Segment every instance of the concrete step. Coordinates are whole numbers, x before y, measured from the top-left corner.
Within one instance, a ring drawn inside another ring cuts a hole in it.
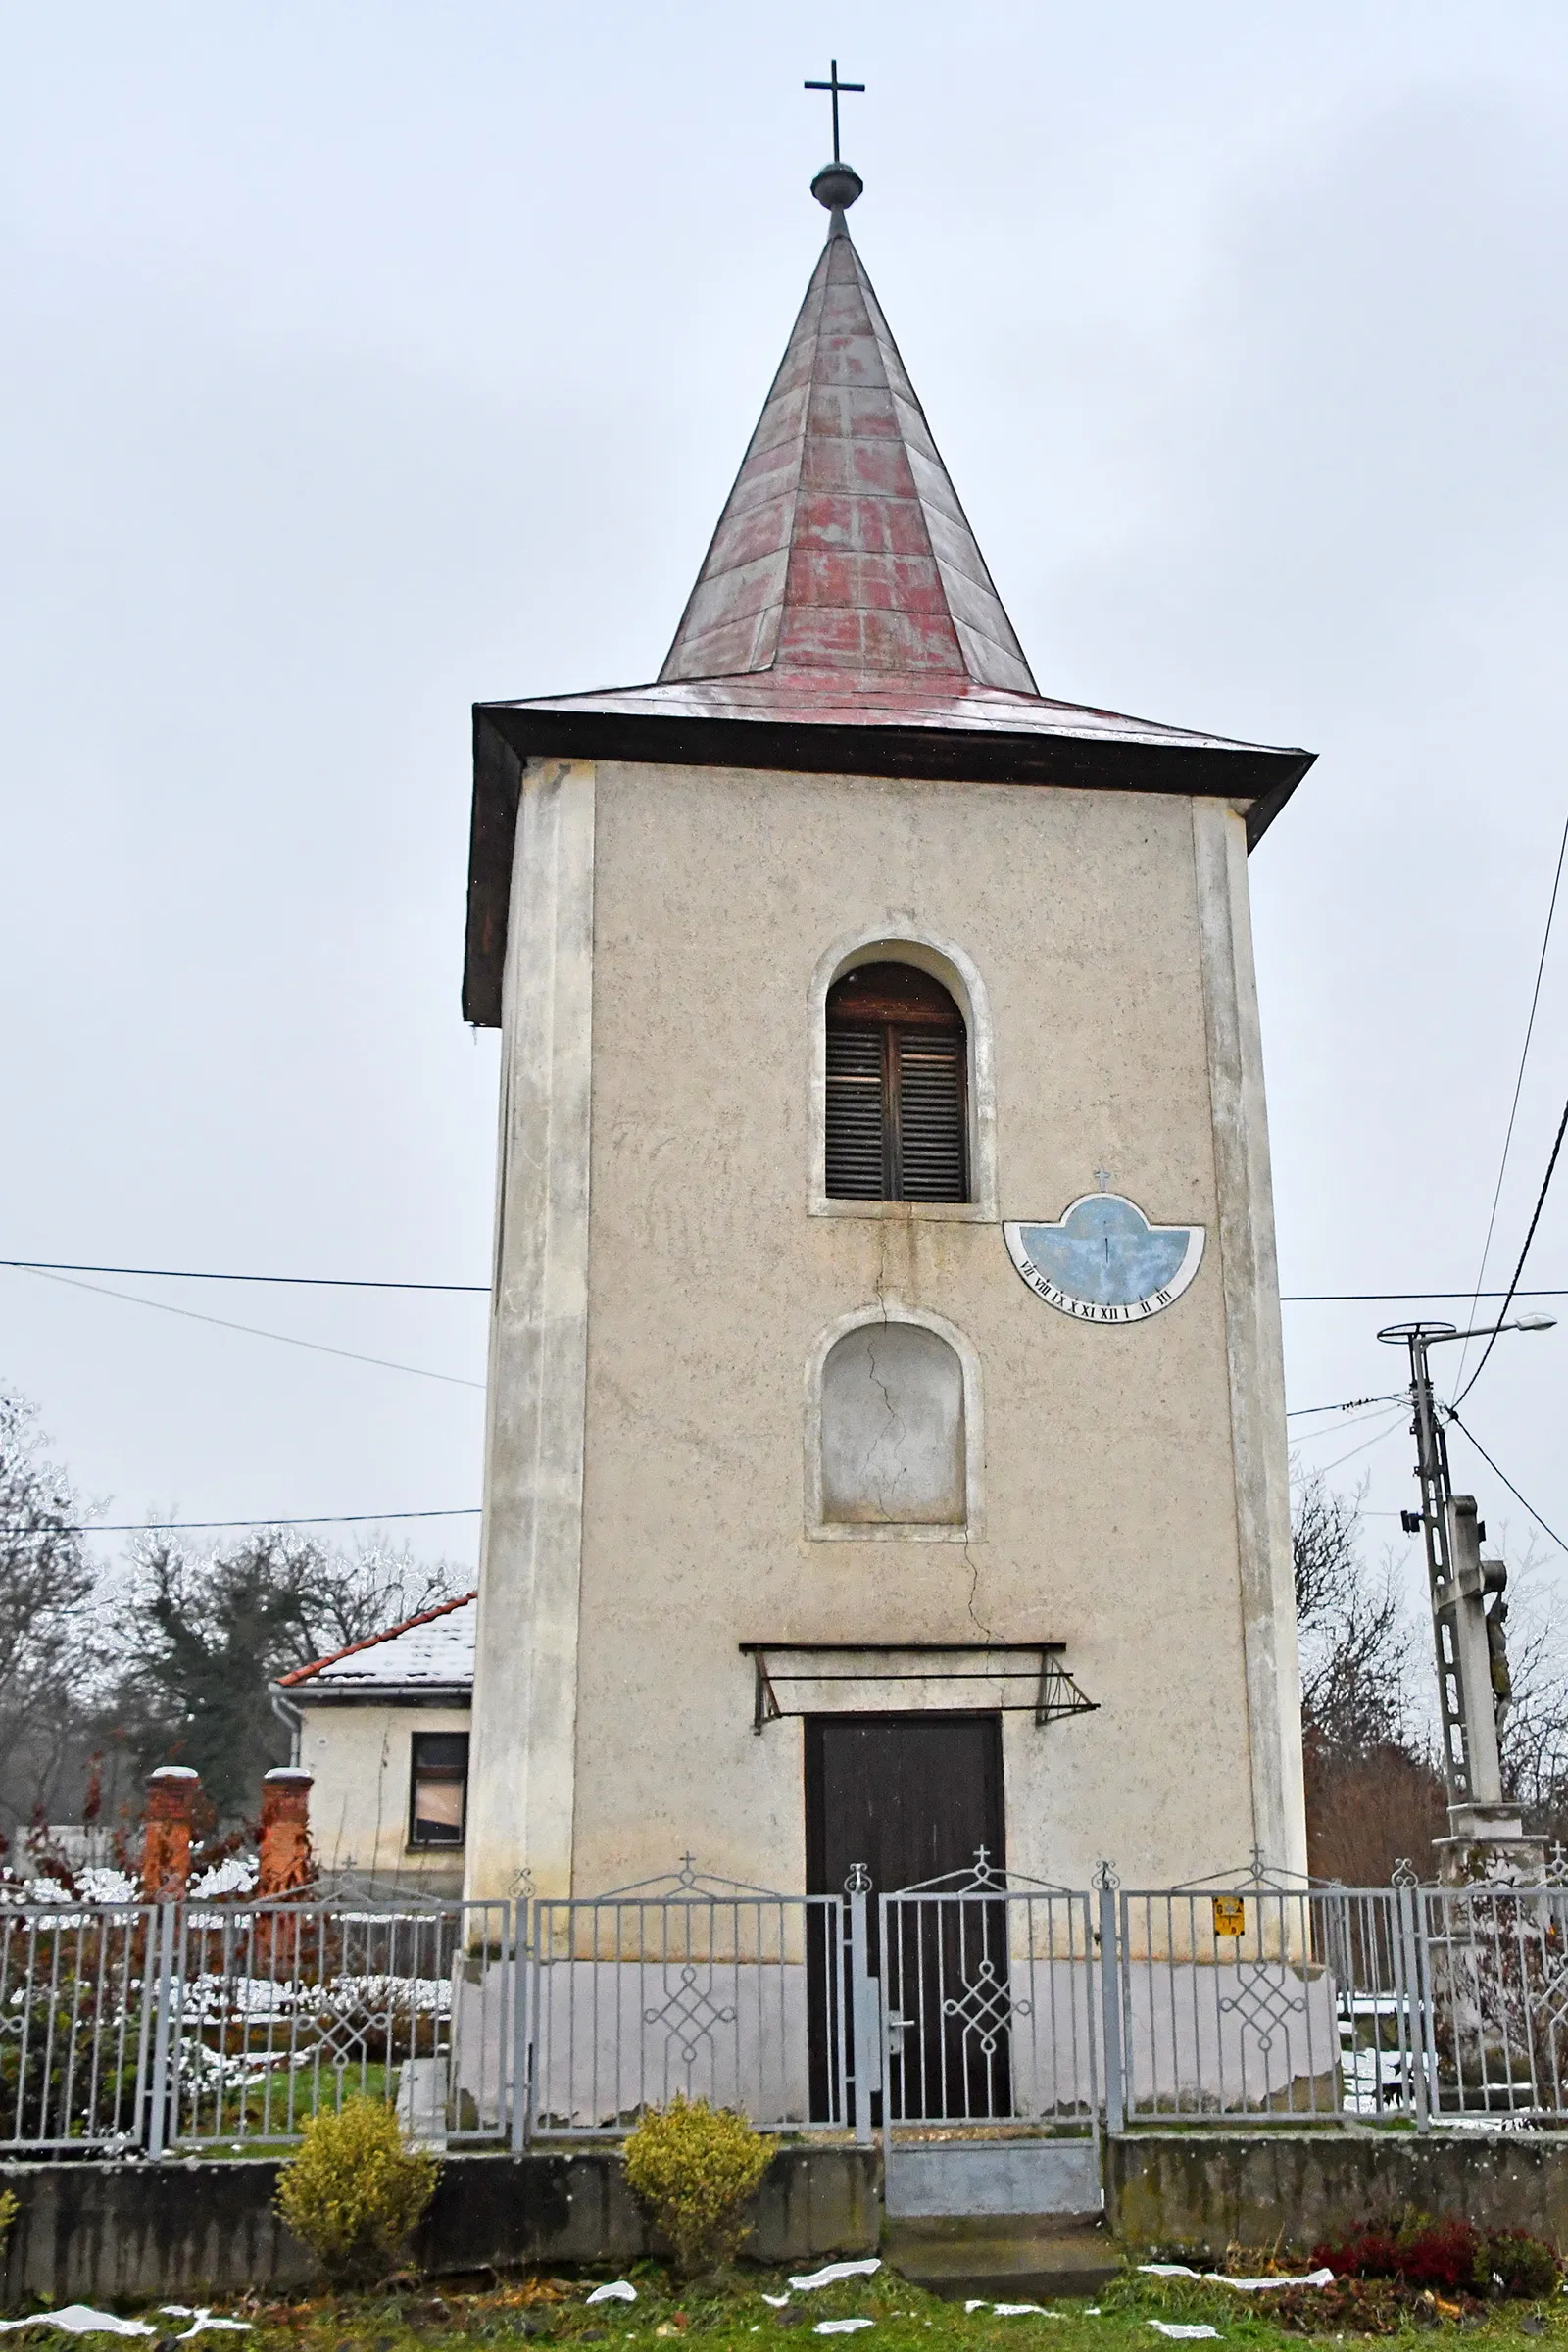
[[[1098,2215],[890,2217],[884,2223],[882,2250],[890,2265],[916,2285],[945,2299],[1033,2300],[1095,2293],[1116,2275],[1118,2264],[1113,2243]]]
[[[885,2182],[886,2211],[896,2217],[994,2217],[1098,2214],[1102,2201],[1099,2150],[1088,2137],[1008,2137],[896,2140],[888,2154]]]

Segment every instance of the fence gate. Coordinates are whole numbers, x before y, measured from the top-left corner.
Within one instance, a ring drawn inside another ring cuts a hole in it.
[[[992,1870],[982,1847],[972,1869],[883,1896],[880,1904],[883,2038],[882,2119],[885,2129],[970,2124],[1094,2131],[1098,2099],[1098,2063],[1095,2019],[1097,1966],[1088,1896]]]

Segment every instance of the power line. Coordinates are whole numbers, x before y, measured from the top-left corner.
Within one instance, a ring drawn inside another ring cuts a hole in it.
[[[1561,1549],[1568,1553],[1568,1543],[1541,1515],[1499,1468],[1466,1425],[1460,1420],[1456,1410],[1450,1407],[1446,1415],[1448,1421],[1460,1430],[1488,1465],[1543,1530]]]
[[[261,1273],[161,1268],[66,1261],[41,1261],[0,1258],[0,1268],[70,1274],[97,1273],[152,1279],[167,1279],[258,1284],[489,1296],[491,1286],[338,1277],[301,1276]]]
[[[311,1287],[489,1297],[489,1285],[403,1281],[398,1279],[306,1276],[253,1272],[118,1265],[84,1261],[46,1261],[0,1257],[0,1268],[59,1274],[107,1274],[149,1279],[258,1284],[288,1287]],[[1282,1303],[1392,1303],[1424,1299],[1436,1302],[1470,1301],[1505,1298],[1568,1298],[1568,1288],[1515,1289],[1507,1293],[1493,1291],[1411,1289],[1379,1293],[1281,1294]]]
[[[1473,1303],[1484,1299],[1523,1298],[1555,1298],[1568,1297],[1568,1288],[1549,1288],[1523,1290],[1515,1288],[1505,1293],[1500,1291],[1470,1291],[1405,1290],[1384,1293],[1323,1294],[1281,1294],[1281,1303],[1398,1303],[1413,1300],[1440,1302],[1463,1301]]]
[[[1539,1003],[1545,961],[1568,844],[1568,820],[1565,820],[1520,1058],[1480,1265],[1472,1306],[1481,1298],[1479,1286],[1484,1278],[1495,1224]],[[1459,1376],[1462,1380],[1469,1343],[1467,1338],[1461,1348]]]
[[[312,1517],[235,1519],[218,1521],[102,1523],[24,1529],[0,1528],[0,1539],[13,1539],[25,1536],[99,1535],[114,1533],[139,1534],[203,1530],[207,1531],[403,1522],[480,1515],[480,1506],[460,1506],[453,1509],[319,1515]]]
[[[145,1298],[37,1267],[30,1268],[39,1278],[204,1324],[394,1371],[477,1390],[483,1390],[485,1383],[373,1356],[299,1337],[249,1326],[159,1300]]]
[[[1497,1318],[1497,1327],[1492,1331],[1475,1372],[1454,1400],[1455,1406],[1467,1396],[1484,1371],[1516,1290],[1544,1209],[1568,1125],[1568,1102],[1566,1102],[1512,1280]]]
[[[1343,1420],[1335,1422],[1321,1422],[1310,1431],[1290,1432],[1292,1446],[1307,1445],[1340,1435],[1346,1430],[1383,1417],[1392,1410],[1401,1409],[1403,1400],[1391,1399],[1369,1411],[1353,1413]]]
[[[1355,1447],[1332,1461],[1317,1466],[1317,1474],[1324,1476],[1347,1461],[1380,1444],[1396,1432],[1399,1417],[1396,1410],[1386,1426]]]
[[[1391,1396],[1367,1396],[1310,1408],[1294,1408],[1287,1412],[1287,1419],[1304,1417],[1313,1415],[1356,1410],[1360,1407],[1403,1401],[1402,1397]]]

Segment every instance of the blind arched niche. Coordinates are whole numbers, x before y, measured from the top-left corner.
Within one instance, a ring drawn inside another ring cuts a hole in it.
[[[820,1379],[820,1517],[824,1526],[893,1525],[961,1527],[966,1520],[967,1467],[963,1366],[956,1349],[938,1333],[920,1324],[881,1319],[857,1326],[832,1344],[822,1363]]]

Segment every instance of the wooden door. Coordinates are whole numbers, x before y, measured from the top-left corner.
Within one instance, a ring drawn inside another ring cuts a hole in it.
[[[870,1874],[871,1968],[882,1974],[876,1896],[953,1873],[969,1873],[982,1847],[995,1871],[1004,1865],[1004,1818],[1000,1717],[993,1714],[879,1714],[811,1716],[806,1726],[807,1891],[841,1891],[854,1864],[862,1863]],[[893,2082],[895,2111],[920,2112],[947,2082],[946,2104],[955,2113],[974,2112],[972,2092],[958,2087],[969,2064],[942,2012],[943,1987],[976,1932],[969,1905],[963,1912],[933,1912],[931,1930],[890,1957],[889,1983],[900,2014],[918,2015]],[[832,2007],[824,1958],[809,1972],[812,2117],[830,2118],[829,2018]]]

